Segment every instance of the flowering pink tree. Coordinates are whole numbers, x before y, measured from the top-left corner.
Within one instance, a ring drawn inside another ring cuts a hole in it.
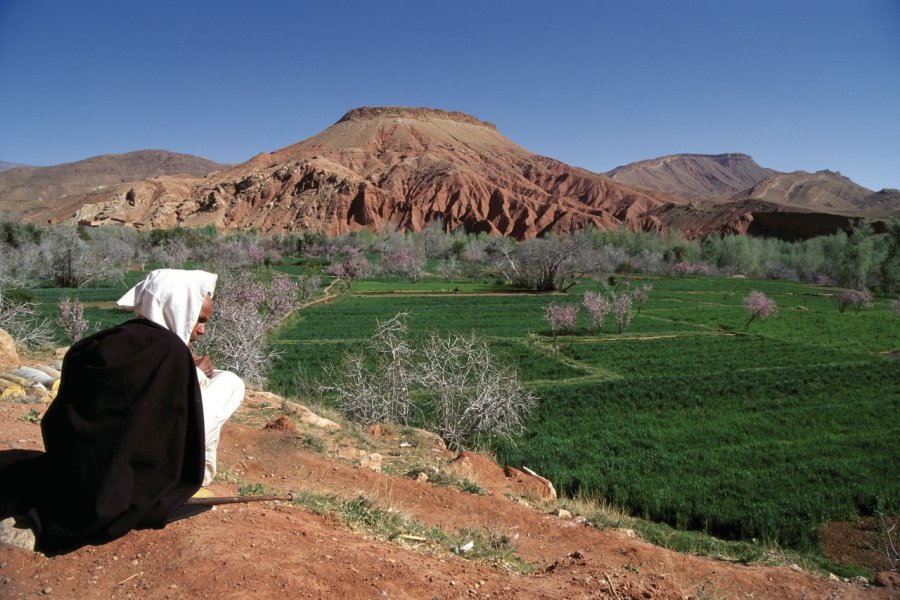
[[[350,246],[346,248],[346,255],[342,262],[330,265],[326,272],[346,282],[348,289],[353,280],[368,276],[371,270],[371,267],[366,257],[356,247]]]
[[[613,312],[617,329],[617,333],[622,333],[630,324],[634,316],[632,298],[628,292],[612,293],[612,298]]]
[[[872,294],[867,288],[860,289],[851,289],[844,291],[838,299],[837,303],[839,312],[843,313],[848,306],[853,306],[857,315],[861,308],[868,308],[872,306]]]
[[[749,311],[750,316],[745,326],[745,331],[747,331],[751,322],[757,318],[766,319],[777,314],[777,307],[774,301],[761,292],[753,291],[744,298],[744,307]]]
[[[598,292],[585,292],[583,297],[582,304],[587,311],[593,327],[598,331],[602,328],[605,318],[609,315],[612,310],[612,304],[608,297]]]
[[[679,262],[674,265],[673,270],[675,274],[680,276],[689,275],[709,275],[711,272],[710,266],[702,263]]]
[[[639,315],[642,307],[648,300],[653,287],[652,284],[644,284],[640,286],[636,286],[632,292],[632,297],[637,307],[637,314]]]
[[[544,307],[544,317],[550,326],[554,339],[560,333],[574,331],[578,313],[581,308],[577,305],[564,305],[552,303]]]
[[[410,281],[415,282],[422,277],[424,269],[424,259],[416,250],[413,246],[408,245],[393,250],[383,255],[381,259],[381,264],[383,271],[390,274],[408,278]]]
[[[76,298],[63,297],[59,302],[58,309],[57,323],[70,338],[72,343],[79,341],[88,327],[89,323],[84,316],[84,309],[82,303]]]

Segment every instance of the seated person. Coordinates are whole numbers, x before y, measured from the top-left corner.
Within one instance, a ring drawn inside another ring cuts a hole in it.
[[[64,552],[86,544],[110,541],[137,527],[162,527],[215,472],[215,447],[221,426],[243,397],[243,383],[234,375],[214,371],[207,357],[195,359],[189,345],[203,334],[212,310],[212,298],[217,276],[204,271],[156,270],[119,301],[133,306],[137,318],[74,343],[64,358],[60,390],[40,423],[46,451],[38,457],[14,463],[0,472],[0,506],[5,516],[27,512],[34,523],[38,549],[50,553]]]
[[[214,369],[208,355],[194,358],[201,392],[205,427],[205,466],[203,486],[208,485],[215,478],[217,447],[222,426],[238,407],[243,399],[245,391],[244,383],[238,376],[230,372]],[[196,277],[211,277],[211,286],[213,290],[218,276],[200,271],[182,271],[167,269],[160,269],[150,274],[145,281],[131,289],[117,303],[124,308],[132,308],[137,316],[151,320],[177,333],[178,328],[184,329],[185,325],[176,325],[176,318],[167,315],[168,307],[174,301],[158,290],[178,286],[177,279],[186,277],[188,281]],[[205,295],[199,313],[195,320],[193,314],[186,316],[188,322],[195,321],[187,336],[179,334],[190,349],[199,337],[205,335],[205,327],[213,311],[212,292]]]

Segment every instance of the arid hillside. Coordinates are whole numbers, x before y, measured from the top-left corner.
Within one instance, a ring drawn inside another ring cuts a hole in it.
[[[158,178],[85,196],[75,219],[95,221],[114,218],[160,227],[212,224],[225,228],[257,227],[266,232],[313,230],[333,235],[363,228],[391,227],[418,231],[438,216],[451,226],[523,238],[533,237],[547,231],[569,231],[590,224],[604,228],[625,223],[633,228],[659,229],[662,225],[653,213],[664,206],[687,202],[672,195],[623,186],[607,178],[528,152],[501,135],[493,125],[460,113],[436,110],[387,107],[355,109],[318,135],[272,153],[263,154],[206,178]],[[68,206],[32,214],[33,218],[71,219],[73,214]]]
[[[27,166],[17,163],[13,163],[2,161],[0,161],[0,172],[5,171],[16,168],[23,168]]]
[[[776,172],[759,166],[749,155],[737,153],[713,155],[693,154],[679,154],[641,161],[618,167],[606,173],[613,180],[636,187],[656,190],[696,199],[718,198],[730,196],[751,187]]]
[[[745,200],[755,200],[773,203],[784,207],[799,208],[826,213],[853,216],[883,217],[890,216],[900,216],[900,190],[884,190],[874,192],[857,184],[838,173],[826,170],[813,173],[799,171],[791,173],[776,173],[762,180],[755,185],[728,198],[728,203],[738,203]]]
[[[49,167],[16,167],[0,170],[0,210],[38,212],[55,209],[62,205],[68,205],[65,198],[105,190],[129,182],[165,175],[180,175],[203,176],[223,166],[203,158],[160,150],[146,150],[120,154],[109,154]]]
[[[370,107],[351,110],[332,126],[306,140],[214,172],[218,165],[193,157],[158,152],[105,157],[44,169],[16,169],[0,174],[0,209],[20,211],[31,222],[124,222],[152,228],[213,225],[222,229],[256,228],[267,233],[314,231],[332,235],[363,229],[394,229],[418,231],[439,217],[446,227],[527,239],[548,232],[566,233],[590,225],[601,229],[624,226],[634,230],[679,230],[692,237],[720,234],[762,233],[792,239],[850,228],[857,218],[900,215],[900,191],[872,192],[832,172],[783,174],[761,167],[746,154],[673,155],[622,166],[604,176],[532,153],[503,136],[494,125],[463,113],[424,108]],[[138,178],[139,169],[123,158],[141,162],[146,175]]]

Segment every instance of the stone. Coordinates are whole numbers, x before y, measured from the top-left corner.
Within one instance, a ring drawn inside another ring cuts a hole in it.
[[[27,516],[16,516],[7,518],[0,521],[0,547],[15,548],[34,551],[36,540],[31,521]]]
[[[516,482],[516,487],[519,493],[541,499],[548,500],[553,500],[557,499],[556,491],[552,483],[548,480],[538,475],[526,467],[519,469],[507,466],[504,470],[507,477]]]
[[[359,458],[359,451],[355,448],[347,446],[342,446],[337,449],[337,453],[338,457],[347,460],[355,460]]]
[[[409,428],[419,439],[423,439],[434,449],[441,451],[446,451],[447,449],[445,444],[438,434],[422,429],[416,428]]]
[[[0,365],[15,365],[19,363],[19,356],[17,352],[15,341],[5,330],[0,329]]]
[[[421,472],[416,476],[415,481],[421,483],[427,483],[429,480],[428,476],[425,472]]]
[[[16,375],[46,386],[44,387],[52,386],[55,379],[51,376],[43,371],[42,370],[26,366],[21,366],[18,368],[11,372]]]
[[[560,508],[556,512],[556,516],[562,519],[570,519],[573,517],[572,516],[571,512],[565,509]]]
[[[366,468],[377,472],[381,472],[383,459],[382,455],[378,453],[370,453],[372,454],[367,454],[360,459],[359,467]]]
[[[900,573],[888,571],[878,572],[875,578],[875,583],[880,586],[890,588],[900,589]]]
[[[0,380],[0,399],[7,401],[20,401],[25,399],[27,395],[25,388],[15,383]]]
[[[339,424],[330,420],[319,416],[301,404],[283,399],[282,404],[282,411],[287,414],[295,417],[304,423],[327,430],[336,430],[342,428]]]
[[[291,432],[296,432],[296,427],[290,419],[283,415],[281,415],[276,419],[268,423],[263,428],[268,431]]]

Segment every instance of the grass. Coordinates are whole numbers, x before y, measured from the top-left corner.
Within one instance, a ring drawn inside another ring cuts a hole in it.
[[[361,494],[347,500],[338,496],[305,491],[298,494],[294,504],[305,508],[316,514],[336,517],[351,530],[379,539],[425,548],[440,555],[457,548],[457,554],[464,558],[488,562],[507,567],[524,574],[533,572],[533,566],[518,557],[511,537],[492,530],[462,530],[457,533],[448,533],[437,527],[426,526],[393,509],[381,507],[377,502]],[[472,549],[463,553],[458,550],[470,542],[474,543]]]
[[[270,376],[270,388],[289,397],[313,389],[327,367],[339,365],[343,354],[358,348],[380,320],[407,310],[414,335],[432,329],[465,333],[475,330],[543,401],[529,422],[530,433],[510,444],[495,445],[500,461],[533,467],[566,493],[600,496],[628,513],[666,524],[656,532],[648,526],[646,536],[684,547],[703,545],[682,533],[687,530],[728,539],[723,543],[779,545],[815,553],[820,522],[871,513],[876,500],[887,513],[900,512],[900,484],[894,451],[900,402],[900,363],[890,356],[900,350],[900,327],[885,298],[876,298],[874,308],[840,314],[833,301],[837,290],[798,283],[709,277],[633,278],[634,283],[652,282],[651,298],[626,332],[616,335],[612,321],[594,332],[583,317],[574,333],[552,340],[541,312],[548,302],[579,303],[583,291],[603,289],[603,285],[583,280],[566,295],[511,294],[509,287],[490,281],[453,281],[431,278],[414,283],[395,279],[358,281],[337,300],[295,312],[271,343],[283,353]],[[111,305],[134,281],[129,282],[82,290],[35,289],[44,314],[55,316],[55,304],[65,294],[85,301],[88,318],[105,327],[129,318]],[[750,290],[763,291],[778,303],[779,315],[766,321],[755,320],[744,334],[747,316],[741,301]]]
[[[654,287],[649,301],[624,334],[616,334],[611,319],[600,332],[591,330],[583,315],[575,333],[551,339],[541,309],[548,302],[579,303],[583,291],[602,289],[598,284],[583,280],[567,295],[505,294],[460,295],[412,294],[425,284],[391,281],[359,282],[336,302],[304,310],[282,330],[274,344],[284,352],[271,380],[279,391],[289,392],[291,379],[321,379],[325,366],[339,364],[343,353],[358,348],[375,327],[375,321],[407,310],[414,335],[430,329],[466,333],[473,330],[489,340],[496,355],[519,371],[520,378],[543,399],[524,438],[495,447],[502,462],[533,467],[565,492],[600,494],[629,512],[679,528],[697,530],[733,540],[757,539],[798,548],[815,548],[819,522],[869,513],[875,497],[882,497],[893,512],[900,510],[900,485],[891,450],[897,427],[887,415],[900,414],[900,363],[885,357],[900,347],[897,323],[884,298],[858,314],[837,312],[832,295],[837,291],[798,283],[694,276],[689,278],[646,278]],[[752,290],[764,291],[778,302],[779,314],[770,320],[753,322],[745,335],[743,297]]]

